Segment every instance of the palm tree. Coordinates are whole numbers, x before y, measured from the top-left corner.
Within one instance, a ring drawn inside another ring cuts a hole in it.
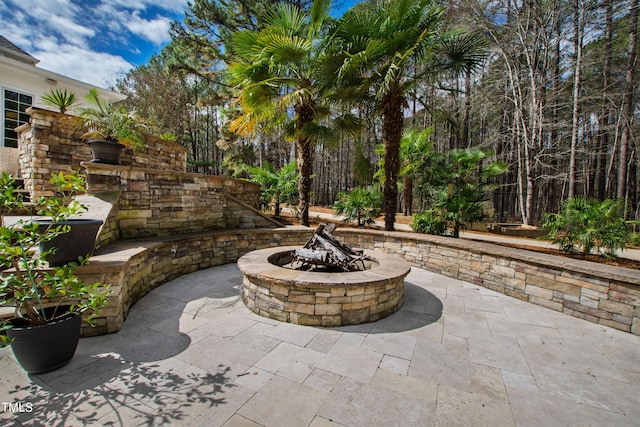
[[[404,210],[404,215],[412,215],[414,177],[416,174],[423,158],[431,152],[433,145],[431,139],[433,132],[433,128],[429,127],[422,130],[415,128],[410,128],[405,130],[401,139],[400,154],[402,164],[398,175],[403,178],[403,188]]]
[[[436,189],[442,189],[439,195],[439,200],[434,204],[435,208],[432,212],[452,225],[453,231],[453,237],[458,238],[460,231],[465,225],[480,221],[484,215],[485,202],[489,199],[490,191],[496,188],[495,179],[507,171],[507,164],[497,161],[485,162],[492,154],[484,150],[473,148],[453,150],[446,154],[438,153],[431,153],[425,156],[421,165],[423,184]]]
[[[232,44],[237,60],[229,68],[232,83],[242,90],[238,99],[244,113],[230,124],[233,130],[244,135],[253,135],[259,125],[293,118],[299,177],[299,208],[302,224],[308,226],[309,205],[312,171],[312,143],[326,135],[326,128],[319,124],[324,110],[317,80],[317,72],[324,32],[324,23],[329,16],[331,0],[315,0],[307,13],[290,4],[280,4],[266,17],[264,27],[259,30],[244,30],[233,34]]]
[[[478,35],[470,35],[457,31],[445,32],[444,27],[445,10],[436,0],[379,0],[372,3],[361,4],[348,11],[331,30],[329,38],[329,50],[324,65],[324,76],[337,82],[343,96],[359,99],[373,95],[376,102],[383,115],[382,136],[385,149],[384,208],[386,230],[393,230],[398,197],[398,180],[400,169],[400,143],[403,131],[404,119],[403,110],[407,104],[406,95],[416,82],[447,72],[468,73],[481,63],[484,58],[482,51],[483,39]]]

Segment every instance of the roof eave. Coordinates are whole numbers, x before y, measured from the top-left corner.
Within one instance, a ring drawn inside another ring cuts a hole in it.
[[[97,86],[74,79],[45,69],[41,68],[4,56],[0,55],[0,62],[24,72],[36,75],[46,80],[63,83],[68,86],[73,86],[82,88],[88,92],[88,90]],[[99,87],[103,93],[103,97],[110,102],[114,102],[123,100],[127,98],[127,96],[101,87]]]

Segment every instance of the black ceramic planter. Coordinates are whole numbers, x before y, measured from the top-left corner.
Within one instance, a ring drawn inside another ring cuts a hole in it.
[[[120,164],[120,157],[122,152],[125,147],[124,145],[116,142],[101,140],[90,140],[88,143],[91,148],[93,156],[92,162],[97,163],[111,164],[116,165]]]
[[[36,326],[26,326],[15,323],[13,328],[7,330],[7,336],[13,340],[11,346],[16,358],[25,371],[30,374],[44,373],[61,367],[68,363],[75,354],[80,335],[82,319],[79,315],[71,313],[59,317],[44,325]]]
[[[66,264],[70,262],[77,262],[79,256],[85,257],[93,255],[95,249],[96,237],[103,221],[96,219],[69,219],[54,225],[70,225],[70,231],[59,235],[47,242],[40,243],[40,250],[44,251],[55,247],[57,251],[45,257],[51,266],[58,266]],[[51,224],[51,220],[38,220],[40,227],[46,227]]]

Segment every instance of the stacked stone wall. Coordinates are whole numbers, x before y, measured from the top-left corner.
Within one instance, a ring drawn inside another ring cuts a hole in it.
[[[377,249],[400,255],[407,261],[418,267],[478,285],[532,303],[569,314],[573,316],[635,334],[640,336],[640,271],[505,247],[488,243],[412,234],[341,229],[338,234],[350,245],[370,249]]]
[[[596,323],[640,335],[640,271],[574,260],[504,247],[488,243],[413,234],[347,229],[339,229],[333,234],[351,246],[385,251],[399,255],[414,266],[479,285],[510,296]],[[282,229],[225,230],[166,240],[120,242],[110,247],[108,251],[94,257],[91,265],[79,268],[81,278],[111,284],[115,292],[106,311],[101,312],[101,322],[97,328],[85,329],[85,336],[119,331],[131,305],[155,287],[182,274],[213,266],[236,262],[240,256],[253,250],[274,247],[303,245],[312,234],[312,230],[305,228],[280,228]]]
[[[100,244],[104,246],[106,237],[105,233],[109,233],[109,242],[124,239],[178,235],[197,233],[209,230],[275,227],[275,223],[259,211],[260,189],[259,185],[249,182],[226,177],[189,173],[183,173],[153,169],[145,169],[123,166],[83,163],[87,170],[88,191],[97,196],[119,192],[119,196],[113,207],[113,217],[109,222],[117,231],[112,229],[101,232]]]
[[[91,149],[85,140],[81,138],[83,132],[73,125],[80,120],[76,117],[33,107],[27,110],[31,115],[30,122],[18,128],[19,135],[20,165],[21,176],[24,180],[25,189],[29,191],[33,201],[42,196],[51,196],[55,194],[55,187],[48,182],[51,176],[61,171],[80,170],[82,162],[89,162],[92,158]],[[186,172],[187,149],[172,142],[149,137],[145,148],[135,152],[128,148],[124,150],[121,160],[121,165],[142,168],[156,168],[163,171]]]
[[[81,139],[82,132],[73,129],[73,120],[72,116],[35,108],[26,110],[31,114],[30,123],[22,125],[17,129],[19,134],[19,142],[18,146],[20,153],[19,159],[21,176],[24,180],[25,189],[29,191],[32,200],[36,200],[42,196],[50,197],[55,195],[55,186],[49,183],[51,176],[58,173],[81,169],[80,162],[91,160],[92,156],[90,148],[86,142]]]

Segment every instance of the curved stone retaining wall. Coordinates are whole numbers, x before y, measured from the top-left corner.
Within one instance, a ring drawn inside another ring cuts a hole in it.
[[[489,243],[410,233],[374,231],[370,230],[342,229],[336,234],[351,246],[382,250],[397,254],[417,267],[476,284],[495,291],[580,318],[635,334],[640,336],[640,271],[506,247]]]
[[[608,266],[500,246],[488,243],[408,233],[350,229],[338,229],[334,234],[341,240],[355,247],[380,250],[397,254],[415,266],[476,284],[510,296],[597,323],[640,335],[640,271]],[[92,264],[78,269],[79,275],[87,281],[99,281],[112,284],[113,293],[108,307],[102,310],[95,329],[84,325],[83,336],[118,332],[130,307],[139,299],[155,287],[180,275],[217,265],[235,262],[245,253],[262,248],[304,244],[313,232],[311,228],[291,228],[243,230],[224,230],[165,239],[121,241],[103,248],[92,260]]]
[[[109,298],[108,306],[100,310],[100,317],[94,320],[95,328],[83,323],[82,336],[100,335],[119,331],[132,305],[154,288],[179,276],[202,269],[234,262],[245,253],[258,249],[292,245],[301,245],[310,237],[312,230],[305,228],[289,228],[285,229],[242,229],[213,231],[205,233],[162,238],[126,240],[122,240],[101,249],[91,258],[91,264],[77,268],[78,276],[88,283],[100,282],[111,285],[112,294]]]

